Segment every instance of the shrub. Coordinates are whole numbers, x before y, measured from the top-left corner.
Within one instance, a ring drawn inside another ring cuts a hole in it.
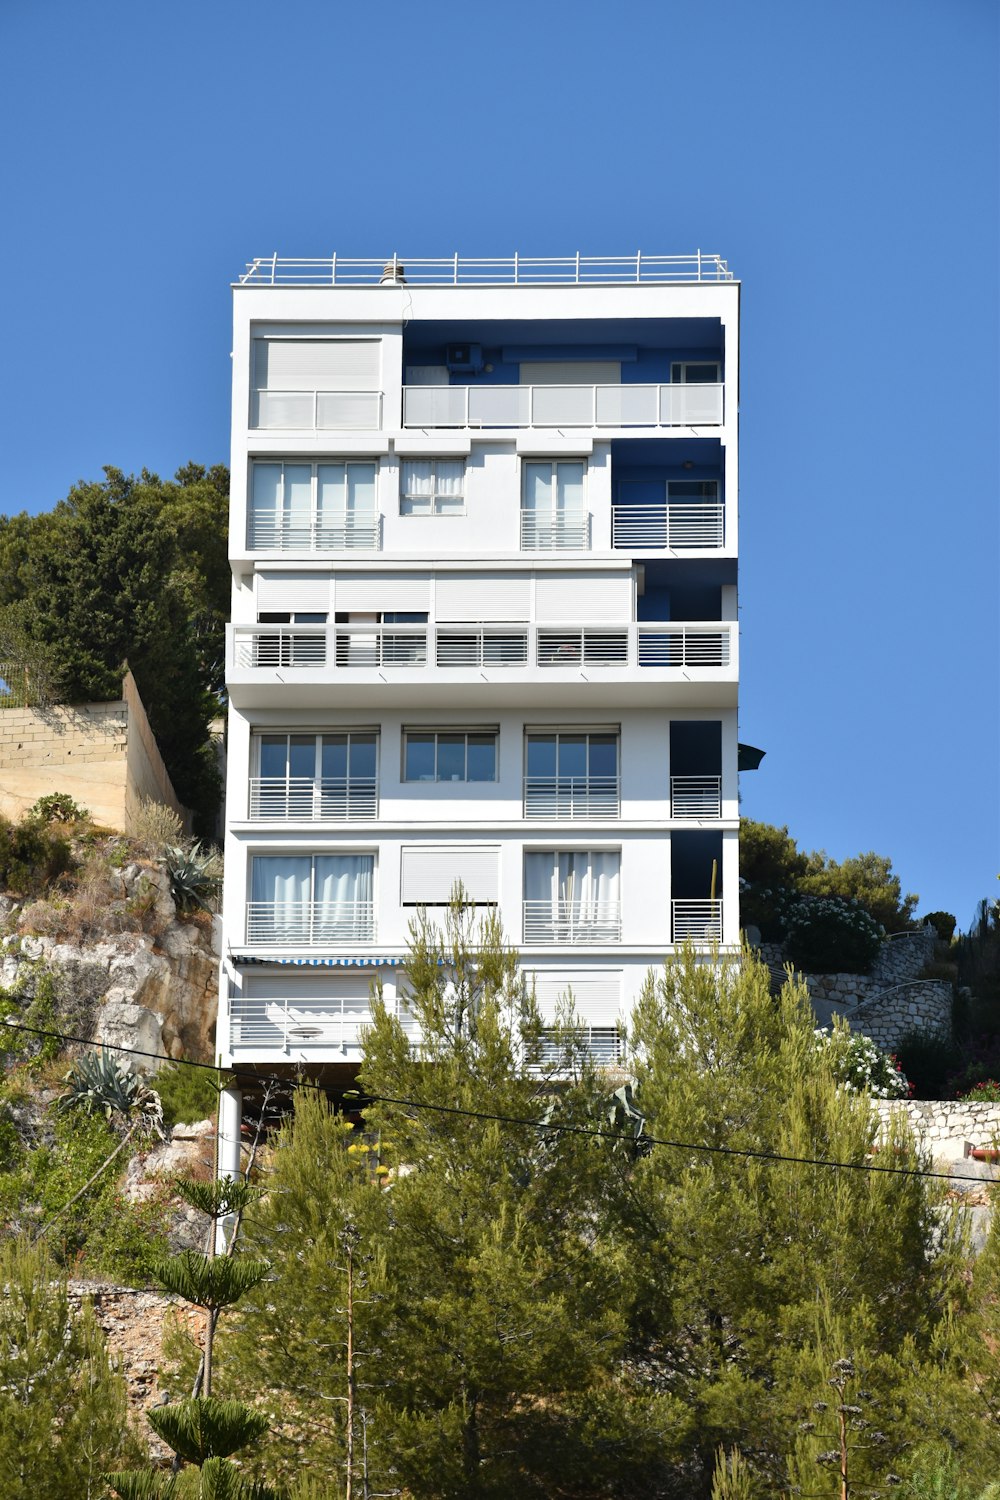
[[[166,848],[180,844],[183,834],[183,826],[181,818],[173,808],[149,798],[141,798],[137,810],[132,816],[129,832],[132,840],[151,857],[160,857]]]
[[[216,1076],[211,1070],[189,1066],[168,1064],[160,1068],[156,1076],[156,1085],[162,1104],[164,1121],[168,1124],[190,1124],[214,1116],[218,1099],[218,1086]]]
[[[915,1030],[905,1034],[898,1043],[896,1055],[906,1075],[913,1085],[914,1098],[938,1100],[954,1096],[954,1075],[962,1064],[962,1053],[950,1030],[935,1031]]]
[[[990,1103],[1000,1102],[1000,1082],[991,1078],[978,1083],[966,1092],[957,1094],[957,1098],[965,1102]]]
[[[789,917],[799,898],[794,892],[783,886],[754,885],[744,884],[741,880],[740,910],[742,926],[757,925],[763,942],[782,942],[787,934]]]
[[[882,1052],[872,1039],[860,1033],[852,1033],[844,1027],[838,1027],[830,1031],[820,1027],[816,1032],[817,1044],[826,1050],[836,1081],[848,1091],[858,1093],[866,1091],[876,1098],[888,1099],[909,1097],[911,1086],[896,1057]]]
[[[943,911],[936,911],[926,915],[923,920],[925,924],[930,924],[935,930],[940,941],[950,944],[953,937],[957,923],[956,915]]]
[[[820,973],[830,972],[869,973],[880,948],[883,933],[868,912],[856,902],[835,897],[803,897],[788,912],[786,946],[792,962],[807,972]]]
[[[54,823],[67,824],[85,823],[90,821],[90,810],[77,804],[73,798],[63,793],[52,793],[39,798],[28,811],[27,818],[45,825]]]
[[[16,824],[0,816],[0,886],[22,896],[37,894],[71,866],[72,856],[68,840],[29,817]]]

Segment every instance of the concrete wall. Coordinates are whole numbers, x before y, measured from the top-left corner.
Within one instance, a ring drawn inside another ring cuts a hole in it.
[[[125,674],[122,699],[107,703],[0,709],[0,814],[17,819],[42,796],[62,792],[89,809],[97,823],[127,832],[142,796],[173,806],[189,827],[190,815],[177,798],[156,745],[132,675]]]

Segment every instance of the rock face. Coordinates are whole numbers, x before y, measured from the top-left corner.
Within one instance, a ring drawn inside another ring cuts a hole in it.
[[[179,919],[170,894],[168,878],[164,870],[132,864],[117,872],[122,888],[121,906],[131,917],[138,905],[148,930],[115,930],[117,911],[108,908],[106,930],[76,939],[19,931],[0,939],[0,987],[14,992],[28,1007],[48,985],[52,998],[50,1025],[63,1032],[149,1053],[144,1065],[155,1072],[157,1060],[184,1056],[201,1061],[212,1061],[217,1003],[218,965],[217,924]],[[31,911],[8,910],[6,924],[30,925]]]

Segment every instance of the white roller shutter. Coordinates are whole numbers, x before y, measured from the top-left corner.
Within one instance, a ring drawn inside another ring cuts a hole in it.
[[[371,974],[360,971],[344,975],[327,972],[290,975],[286,972],[244,976],[243,991],[245,999],[282,1004],[287,1000],[290,1008],[303,1003],[318,1008],[327,1000],[331,1009],[339,1012],[341,1006],[350,1011],[364,1011],[368,1009]]]
[[[263,612],[275,612],[328,613],[330,608],[330,596],[331,578],[329,574],[310,572],[274,572],[260,571],[256,574],[257,610]]]
[[[497,846],[403,846],[401,853],[401,902],[405,905],[443,905],[450,902],[455,885],[460,881],[468,899],[480,903],[495,903],[499,898],[499,850]]]
[[[575,1012],[583,1024],[595,1027],[612,1027],[620,1018],[621,996],[621,970],[567,970],[556,973],[546,970],[528,976],[529,985],[534,980],[535,996],[543,1022],[551,1023],[556,1020],[561,998],[571,990]]]
[[[357,340],[281,339],[255,339],[254,344],[255,388],[277,391],[377,391],[380,387],[380,341],[376,339]]]
[[[438,575],[436,585],[436,618],[443,622],[527,621],[530,617],[530,576],[526,574],[501,574],[449,573]]]
[[[536,582],[536,617],[538,621],[560,621],[591,624],[597,622],[629,622],[632,615],[632,579],[628,573],[603,574],[586,571],[553,574],[539,573]]]
[[[335,579],[334,594],[334,608],[339,612],[361,611],[366,612],[397,611],[429,612],[430,596],[430,574],[399,573],[393,574],[341,574]]]
[[[519,383],[531,385],[617,385],[621,383],[621,363],[617,361],[521,361],[519,373]]]

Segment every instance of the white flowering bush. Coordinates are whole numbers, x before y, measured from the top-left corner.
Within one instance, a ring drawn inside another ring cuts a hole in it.
[[[881,946],[883,930],[870,914],[858,903],[847,898],[803,896],[787,911],[785,944],[788,955],[795,965],[810,973],[845,972],[864,974],[870,971]]]
[[[908,1098],[912,1092],[911,1086],[894,1055],[883,1053],[870,1038],[840,1026],[833,1029],[817,1028],[815,1032],[817,1047],[826,1051],[836,1082],[847,1091],[856,1093],[867,1092],[874,1098],[885,1099]]]

